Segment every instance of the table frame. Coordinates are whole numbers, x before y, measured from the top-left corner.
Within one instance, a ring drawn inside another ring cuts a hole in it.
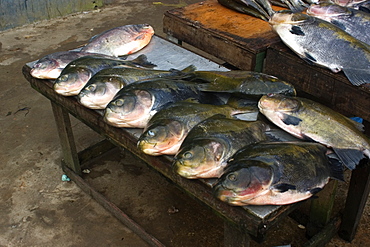
[[[105,152],[115,146],[123,148],[142,160],[151,167],[170,180],[193,197],[199,200],[214,211],[219,216],[224,219],[224,246],[249,246],[252,239],[258,242],[263,240],[268,230],[291,212],[298,207],[299,203],[280,207],[272,213],[262,219],[249,211],[243,207],[237,207],[231,206],[215,198],[209,185],[202,180],[190,180],[182,177],[175,173],[171,167],[172,156],[152,156],[144,154],[136,147],[137,139],[137,130],[133,130],[113,127],[104,122],[102,114],[98,111],[89,109],[79,104],[74,97],[66,97],[56,94],[53,89],[51,81],[33,78],[30,74],[30,67],[26,65],[23,68],[23,73],[26,78],[34,89],[50,100],[54,115],[61,144],[63,154],[62,167],[65,173],[80,187],[127,226],[152,246],[164,246],[160,241],[150,235],[116,206],[96,191],[81,178],[83,162]],[[79,153],[77,152],[69,116],[72,115],[106,139],[105,140]],[[109,142],[113,144],[106,144]]]

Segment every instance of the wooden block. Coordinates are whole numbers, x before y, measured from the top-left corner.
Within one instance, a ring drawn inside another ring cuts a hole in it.
[[[208,0],[206,1],[190,5],[182,8],[178,8],[165,12],[163,22],[163,29],[165,33],[181,41],[183,41],[212,55],[240,69],[247,70],[254,70],[262,65],[264,54],[268,46],[281,40],[272,30],[267,22],[232,10],[225,7],[218,3],[217,0]]]

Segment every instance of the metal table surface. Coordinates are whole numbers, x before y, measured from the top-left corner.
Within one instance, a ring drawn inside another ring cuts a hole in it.
[[[181,177],[171,169],[172,156],[150,156],[141,152],[136,145],[141,129],[129,129],[113,127],[104,122],[101,111],[89,109],[79,104],[75,97],[65,97],[55,93],[52,86],[53,81],[34,78],[29,74],[33,61],[23,66],[23,74],[34,89],[49,99],[52,106],[64,157],[63,163],[65,171],[70,178],[91,195],[130,228],[154,246],[161,246],[160,242],[153,237],[148,235],[134,222],[126,217],[124,213],[117,207],[113,205],[82,180],[81,172],[82,153],[77,153],[74,141],[72,129],[69,118],[69,114],[74,116],[115,145],[126,149],[144,161],[153,168],[212,209],[225,220],[225,246],[236,246],[235,242],[240,246],[249,246],[250,237],[257,239],[262,239],[268,230],[282,218],[294,210],[299,203],[285,206],[257,206],[235,207],[220,201],[213,196],[210,183],[204,180],[191,180]],[[227,69],[203,57],[193,53],[175,44],[155,36],[149,45],[141,51],[128,57],[128,60],[141,54],[147,55],[149,61],[157,64],[157,69],[168,69],[173,68],[182,69],[191,64],[195,65],[200,70],[227,70]]]

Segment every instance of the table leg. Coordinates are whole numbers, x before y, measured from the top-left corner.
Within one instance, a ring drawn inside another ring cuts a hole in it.
[[[337,187],[338,180],[332,180],[325,186],[323,190],[316,195],[318,198],[313,199],[311,202],[309,222],[307,224],[306,228],[306,232],[307,236],[311,238],[319,232],[328,224],[331,219],[333,208]]]
[[[69,168],[73,170],[76,174],[81,175],[81,170],[77,150],[76,148],[69,116],[68,112],[59,105],[51,101],[52,108],[54,115],[55,120],[61,145],[64,161]]]
[[[368,161],[368,162],[364,167],[359,167],[352,171],[350,183],[347,197],[341,224],[340,229],[338,233],[340,237],[347,241],[351,241],[354,239],[357,229],[359,223],[370,191],[370,165]]]

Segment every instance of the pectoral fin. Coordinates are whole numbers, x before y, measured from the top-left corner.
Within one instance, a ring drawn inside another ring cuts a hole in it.
[[[313,196],[314,195],[316,194],[322,190],[322,188],[313,188],[315,189],[311,189],[310,192]]]
[[[274,189],[279,192],[281,193],[285,192],[289,190],[296,190],[296,186],[290,184],[282,183],[283,184],[278,184],[274,186]]]
[[[302,120],[300,118],[296,117],[283,113],[282,116],[283,114],[282,122],[287,125],[292,125],[296,126],[299,125]]]
[[[301,27],[297,26],[292,26],[292,28],[290,30],[291,33],[299,36],[305,36],[305,34],[302,30]]]

